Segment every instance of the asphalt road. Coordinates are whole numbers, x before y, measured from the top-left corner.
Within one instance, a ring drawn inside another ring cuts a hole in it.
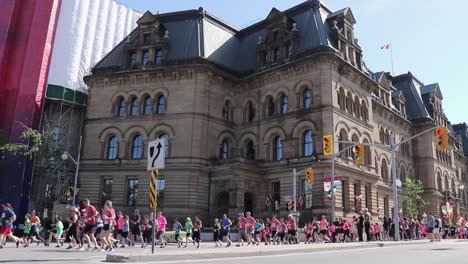
[[[468,241],[445,241],[441,243],[431,243],[396,246],[386,246],[382,248],[366,248],[338,249],[334,250],[334,245],[330,245],[329,251],[317,252],[296,252],[292,254],[283,254],[277,255],[245,257],[239,256],[220,259],[200,259],[194,256],[194,259],[179,261],[146,262],[146,263],[171,264],[200,263],[213,264],[217,263],[230,264],[247,264],[260,263],[277,264],[292,263],[296,264],[301,263],[353,264],[404,264],[408,263],[415,264],[437,264],[441,263],[454,264],[464,264],[468,263]],[[67,251],[62,249],[46,248],[42,246],[25,249],[23,248],[16,249],[11,243],[7,248],[0,249],[0,263],[13,263],[17,264],[28,263],[56,263],[79,264],[91,264],[104,263],[106,252],[89,252]],[[172,248],[167,250],[175,252],[183,249]],[[185,252],[189,254],[196,249],[187,249]],[[136,250],[124,249],[133,252]]]

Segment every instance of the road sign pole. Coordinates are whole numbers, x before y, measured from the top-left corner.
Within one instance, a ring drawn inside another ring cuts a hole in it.
[[[159,171],[160,170],[154,170],[152,171],[151,172],[150,193],[150,205],[153,209],[152,226],[152,254],[154,254],[155,242],[156,225],[157,195],[157,191],[158,185],[157,187],[157,182]]]

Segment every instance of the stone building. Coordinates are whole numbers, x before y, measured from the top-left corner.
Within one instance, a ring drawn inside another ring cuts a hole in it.
[[[84,141],[80,173],[80,198],[88,197],[97,204],[111,198],[116,207],[128,212],[136,208],[149,212],[149,174],[146,170],[146,146],[148,141],[160,137],[166,138],[166,168],[160,171],[159,190],[159,205],[169,217],[199,214],[205,219],[227,213],[233,218],[238,212],[251,211],[257,216],[266,217],[273,213],[286,214],[286,202],[292,199],[292,169],[302,171],[310,166],[315,169],[315,180],[312,186],[305,184],[305,174],[301,173],[297,182],[297,194],[303,194],[305,201],[301,209],[306,220],[313,215],[330,214],[330,201],[324,195],[323,179],[331,176],[331,164],[322,152],[322,136],[333,133],[335,140],[387,144],[394,134],[398,143],[422,131],[441,125],[450,128],[450,150],[443,153],[435,152],[434,131],[418,136],[415,141],[402,145],[397,152],[397,177],[402,180],[409,178],[421,179],[425,187],[425,195],[430,201],[425,209],[437,212],[439,203],[449,197],[456,201],[457,211],[466,214],[466,192],[457,187],[466,181],[467,159],[460,147],[462,142],[455,135],[442,109],[442,97],[439,85],[424,85],[410,73],[396,76],[383,72],[372,72],[362,60],[363,52],[354,33],[355,18],[349,8],[333,12],[320,1],[312,0],[283,11],[273,8],[266,19],[240,31],[202,9],[155,15],[147,12],[138,21],[138,27],[98,64],[84,81],[90,88],[84,132]],[[343,186],[336,194],[336,215],[349,218],[365,206],[376,216],[391,215],[393,204],[390,182],[390,154],[376,147],[366,147],[365,165],[355,166],[351,151],[345,151],[337,158],[336,175],[342,177]],[[335,143],[335,153],[349,145]],[[266,207],[265,200],[269,194],[273,199],[272,204]],[[399,190],[402,204],[405,190]]]

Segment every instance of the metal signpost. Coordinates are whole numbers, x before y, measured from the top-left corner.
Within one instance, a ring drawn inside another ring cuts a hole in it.
[[[163,139],[155,139],[157,140],[150,141],[148,145],[148,149],[147,158],[148,156],[147,165],[147,170],[151,172],[150,191],[150,208],[153,208],[152,227],[152,254],[154,254],[155,242],[156,224],[157,196],[158,190],[157,181],[159,173],[159,169],[165,169],[165,151],[164,147],[166,143]]]

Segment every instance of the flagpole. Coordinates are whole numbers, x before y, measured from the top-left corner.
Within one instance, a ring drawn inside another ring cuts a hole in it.
[[[394,73],[394,69],[393,54],[393,47],[391,43],[390,44],[390,48],[391,62],[392,76],[396,75]]]

